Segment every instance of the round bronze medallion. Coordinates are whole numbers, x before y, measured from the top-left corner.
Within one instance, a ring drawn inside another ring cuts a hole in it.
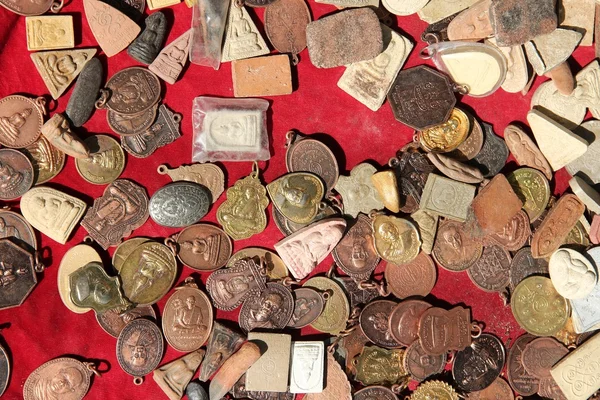
[[[286,53],[299,54],[306,46],[306,27],[311,21],[311,16],[305,0],[279,0],[266,7],[264,14],[264,25],[267,36],[273,47],[281,53]]]
[[[521,361],[526,371],[532,375],[539,379],[544,379],[551,378],[550,369],[559,361],[569,353],[568,349],[562,344],[555,339],[550,337],[541,337],[533,340],[526,345],[522,353]]]
[[[4,238],[8,238],[15,243],[19,245],[27,250],[32,251],[37,250],[37,241],[35,232],[30,224],[25,219],[25,218],[18,213],[6,210],[0,210],[0,239]]]
[[[402,346],[393,336],[389,327],[389,319],[391,314],[398,304],[394,301],[384,300],[377,300],[371,302],[364,307],[360,315],[359,320],[360,328],[369,340],[379,346],[387,348],[395,348]]]
[[[35,16],[44,14],[50,9],[56,13],[62,8],[62,2],[57,0],[22,1],[18,2],[7,0],[0,0],[0,5],[17,14],[25,16]]]
[[[126,373],[135,377],[134,383],[141,384],[143,376],[148,374],[154,370],[158,366],[163,355],[164,347],[162,334],[156,323],[146,319],[140,318],[129,322],[122,330],[118,337],[116,348],[117,359],[121,367]]]
[[[483,251],[483,246],[479,241],[470,237],[467,233],[466,224],[455,221],[447,220],[440,224],[436,237],[432,254],[440,266],[450,271],[457,272],[466,270],[474,264],[480,257]]]
[[[287,276],[288,276],[288,271],[282,259],[275,253],[269,250],[256,247],[249,247],[240,250],[231,256],[226,266],[228,268],[233,267],[238,260],[245,258],[252,258],[259,257],[263,263],[264,261],[267,277],[271,280],[279,280]]]
[[[34,143],[22,149],[21,149],[28,157],[32,163],[35,177],[34,185],[41,184],[46,182],[52,179],[60,173],[64,166],[66,159],[66,155],[62,151],[51,145],[49,141],[42,134]]]
[[[161,86],[158,77],[146,68],[140,67],[129,67],[114,74],[106,84],[106,89],[110,91],[110,96],[106,104],[108,108],[120,114],[130,115],[142,113],[159,102],[161,94]]]
[[[548,260],[541,258],[537,259],[533,258],[530,247],[524,247],[515,254],[512,259],[510,273],[510,287],[512,292],[520,282],[526,278],[533,275],[542,275],[549,276],[549,269]]]
[[[347,231],[343,238],[336,246],[332,252],[332,256],[337,264],[346,274],[357,279],[368,279],[379,263],[380,258],[376,251],[373,236],[373,231],[370,218],[363,214],[359,214],[355,222]]]
[[[100,314],[96,314],[97,321],[102,329],[111,336],[118,338],[119,334],[128,323],[137,318],[149,318],[155,321],[156,315],[152,306],[139,306],[124,312],[118,309],[113,309]]]
[[[239,316],[239,326],[247,332],[257,329],[282,329],[287,325],[291,318],[294,310],[294,299],[290,290],[285,286],[278,283],[267,283],[266,289],[261,292],[260,296],[252,297],[243,302]]]
[[[339,284],[332,280],[324,277],[317,276],[309,279],[303,284],[303,287],[313,288],[323,292],[328,291],[331,294],[320,316],[309,325],[318,331],[333,334],[337,334],[346,328],[347,323],[350,313],[350,307],[348,299],[342,288]]]
[[[482,255],[467,271],[469,277],[474,284],[481,289],[487,292],[498,292],[503,290],[509,285],[510,277],[509,277],[511,262],[511,258],[509,252],[498,245],[489,245],[484,247]]]
[[[34,170],[31,162],[24,154],[17,150],[11,149],[0,149],[0,200],[13,200],[19,198],[29,190],[33,186],[34,176]]]
[[[398,400],[398,398],[391,389],[383,386],[370,386],[357,391],[353,396],[353,400],[376,400],[374,399],[383,400]]]
[[[147,242],[152,240],[147,238],[141,237],[135,237],[127,240],[118,245],[114,253],[113,252],[112,262],[114,269],[119,272],[128,256],[140,245]]]
[[[326,295],[322,294],[315,290],[307,287],[296,288],[293,292],[294,300],[294,307],[292,315],[287,325],[288,327],[295,328],[301,328],[310,324],[320,316],[323,311],[325,303],[325,298],[329,298],[329,294]]]
[[[183,230],[177,235],[178,253],[177,255],[180,261],[191,268],[200,271],[214,271],[224,266],[232,255],[232,242],[228,235],[220,228],[207,224],[197,224],[188,227]]]
[[[90,379],[92,371],[89,366],[73,358],[63,357],[46,362],[32,372],[28,377],[23,387],[23,396],[24,400],[42,400],[51,399],[80,400],[84,398],[90,387]],[[68,389],[68,394],[65,394],[65,389]]]
[[[535,336],[529,334],[525,334],[520,336],[516,339],[508,352],[507,361],[507,370],[506,368],[508,382],[516,392],[524,396],[530,396],[536,394],[539,389],[539,379],[527,372],[522,363],[523,352],[528,344],[535,339]]]
[[[492,384],[485,389],[481,391],[473,392],[468,394],[467,400],[482,400],[495,399],[510,400],[514,400],[514,394],[511,388],[507,382],[503,378],[498,377]]]
[[[471,345],[460,351],[455,354],[454,362],[452,368],[452,374],[455,382],[460,389],[469,392],[479,391],[484,389],[491,385],[499,376],[504,366],[505,360],[505,351],[504,346],[498,338],[489,334],[483,334],[477,338],[474,338]]]
[[[90,151],[89,157],[75,160],[77,171],[83,179],[92,184],[103,185],[111,183],[119,177],[125,168],[125,154],[118,142],[111,137],[106,135],[94,135],[86,138],[84,142]]]
[[[23,96],[17,95],[11,95],[0,100],[0,144],[6,147],[13,148],[23,148],[32,144],[39,138],[43,124],[43,117],[39,100],[33,100]]]
[[[123,136],[133,136],[142,133],[152,126],[156,118],[158,107],[158,103],[142,112],[137,114],[129,115],[120,114],[112,110],[108,110],[107,115],[107,121],[110,128],[116,133]]]
[[[173,285],[177,272],[177,263],[171,250],[165,245],[150,241],[142,244],[135,248],[134,250],[125,261],[119,273],[122,282],[122,286],[125,296],[131,301],[139,305],[150,305],[155,303],[163,297]]]
[[[286,165],[289,172],[311,172],[318,176],[324,181],[326,193],[331,191],[337,182],[339,175],[339,169],[336,158],[330,149],[323,143],[317,140],[309,138],[300,138],[289,146],[286,153]]]
[[[446,364],[446,355],[430,355],[425,352],[418,340],[414,342],[408,347],[405,353],[403,363],[406,370],[411,376],[411,378],[418,381],[422,381],[431,376],[439,374],[443,372]]]
[[[387,285],[394,295],[401,299],[413,296],[427,296],[431,291],[436,283],[437,271],[434,263],[430,256],[421,251],[418,256],[410,262],[401,266],[392,263],[388,263],[385,269],[384,273]]]
[[[176,350],[182,352],[189,352],[197,350],[205,343],[209,336],[213,325],[213,312],[211,304],[206,294],[197,288],[195,284],[190,284],[176,290],[169,298],[164,308],[162,318],[162,326],[165,337],[170,346]]]
[[[432,306],[428,303],[421,300],[406,300],[399,303],[392,311],[389,318],[389,330],[397,342],[405,346],[409,346],[416,341],[418,341],[419,335],[419,322],[422,314]]]

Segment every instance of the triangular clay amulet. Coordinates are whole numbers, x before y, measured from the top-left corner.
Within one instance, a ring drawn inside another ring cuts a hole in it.
[[[85,65],[91,60],[96,52],[95,49],[80,49],[74,50],[49,51],[32,53],[31,57],[39,73],[47,87],[50,93],[55,100],[61,96],[80,73]]]
[[[157,75],[161,79],[170,84],[174,84],[178,78],[188,59],[190,42],[192,37],[192,30],[190,29],[165,47],[149,66],[148,69]]]
[[[114,7],[98,0],[83,0],[84,8],[87,20],[94,36],[107,57],[111,57],[117,54],[126,48],[140,33],[141,29],[136,23]]]
[[[168,397],[172,400],[178,400],[182,398],[185,393],[185,388],[193,377],[204,357],[205,351],[200,349],[190,353],[158,368],[153,371],[153,379]]]
[[[244,6],[238,6],[236,1],[232,1],[229,11],[229,15],[225,32],[225,38],[222,51],[221,62],[225,62],[259,56],[269,54],[270,51],[264,39]]]

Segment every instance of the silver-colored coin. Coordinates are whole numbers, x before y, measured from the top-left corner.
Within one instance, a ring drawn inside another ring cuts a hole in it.
[[[159,189],[152,197],[149,204],[149,212],[151,217],[157,224],[168,227],[185,227],[193,224],[197,222],[206,215],[212,202],[211,192],[202,185],[191,182],[181,181],[177,181],[166,185]]]
[[[11,368],[7,352],[1,345],[0,347],[0,397],[4,392],[8,384],[10,373]]]

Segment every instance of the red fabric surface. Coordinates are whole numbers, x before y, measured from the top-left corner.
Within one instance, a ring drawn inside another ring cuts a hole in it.
[[[131,377],[120,369],[115,354],[116,340],[104,332],[97,323],[93,312],[81,315],[70,312],[61,302],[57,289],[57,269],[64,252],[82,241],[87,232],[79,226],[66,245],[61,245],[42,235],[41,243],[51,262],[33,292],[21,307],[0,311],[0,324],[10,323],[10,328],[2,331],[3,342],[11,353],[12,373],[4,399],[21,399],[23,384],[30,373],[44,362],[60,356],[71,355],[86,359],[105,360],[101,368],[110,370],[100,378],[94,378],[87,399],[161,399],[166,397],[149,375],[141,386],[134,386]],[[263,182],[268,182],[285,173],[285,133],[292,127],[306,134],[322,133],[338,157],[341,172],[345,174],[364,159],[383,167],[401,146],[411,140],[413,131],[395,120],[388,104],[374,113],[335,86],[345,68],[318,69],[313,66],[305,49],[300,55],[301,63],[293,70],[296,86],[292,95],[270,98],[269,130],[272,159],[260,164]],[[158,165],[165,163],[172,167],[190,163],[192,134],[191,109],[193,98],[200,95],[233,97],[230,63],[224,63],[218,71],[194,65],[188,66],[175,86],[163,84],[163,101],[171,109],[183,115],[181,127],[182,137],[145,160],[129,157],[122,178],[131,179],[145,186],[150,196],[171,179],[156,173]],[[523,333],[513,318],[509,305],[505,307],[497,294],[482,292],[471,283],[466,273],[451,273],[438,268],[439,276],[432,295],[449,305],[462,304],[471,308],[473,319],[485,323],[485,331],[498,335],[505,343]],[[0,7],[0,98],[17,92],[34,97],[48,93],[32,62],[26,46],[25,19]],[[531,92],[527,95],[505,93],[501,90],[486,98],[463,98],[459,104],[472,111],[481,120],[491,123],[500,136],[508,123],[515,120],[525,121],[533,91],[545,78],[538,77]],[[90,204],[103,193],[104,187],[87,183],[76,172],[74,160],[69,157],[63,172],[47,185],[70,192]],[[77,47],[98,47],[85,18],[81,0],[70,0],[60,13],[74,16]],[[425,44],[418,39],[426,25],[415,16],[398,18],[398,31],[410,37],[416,46],[405,67],[426,63],[417,56]],[[168,43],[189,29],[192,12],[183,3],[164,10],[169,22]],[[272,220],[269,207],[268,228],[260,235],[234,243],[234,252],[250,245],[270,248],[283,237]],[[95,133],[113,134],[106,123],[106,111],[96,111],[91,120],[76,132],[83,137]],[[98,50],[108,76],[137,63],[124,52],[108,59]],[[250,173],[252,163],[222,163],[226,171],[227,187]],[[162,227],[150,220],[132,235],[163,238],[179,231]],[[572,66],[575,73],[593,59],[593,47],[577,49]],[[335,7],[310,1],[309,5],[314,19],[335,11]],[[551,184],[559,194],[567,187],[567,174],[563,169]],[[73,87],[52,106],[54,112],[64,111]],[[163,364],[183,355],[166,345]],[[203,221],[216,223],[216,210],[224,199],[223,194]],[[237,320],[239,309],[233,312],[216,311],[216,318]],[[301,331],[304,339],[320,339],[326,337],[309,328]],[[252,9],[251,13],[262,31],[263,9]],[[180,266],[177,282],[181,282],[194,271]],[[314,273],[324,273],[333,262],[329,256]],[[108,267],[114,248],[103,254]],[[157,304],[161,313],[168,295]],[[380,277],[384,266],[382,262],[377,271]],[[203,273],[200,279],[204,282],[209,274]],[[292,332],[296,340],[301,332]],[[18,201],[11,204],[18,209]]]

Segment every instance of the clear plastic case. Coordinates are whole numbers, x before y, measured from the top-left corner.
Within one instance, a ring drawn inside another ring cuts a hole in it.
[[[218,71],[221,62],[223,37],[225,29],[229,7],[231,3],[229,0],[198,0],[193,8],[192,21],[192,25],[193,31],[189,54],[190,62],[194,64],[212,67]]]

